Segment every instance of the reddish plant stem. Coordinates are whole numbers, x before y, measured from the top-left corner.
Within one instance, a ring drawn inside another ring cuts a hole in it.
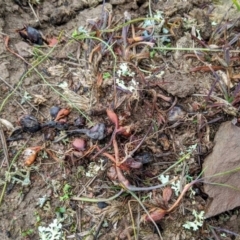
[[[136,187],[132,185],[130,185],[129,181],[126,179],[122,172],[120,168],[116,166],[116,170],[119,182],[120,182],[120,186],[121,185],[125,188],[130,191],[148,191],[160,188],[165,186],[171,182],[173,182],[177,179],[176,178],[169,182],[165,184],[161,184],[149,187]],[[110,160],[114,163],[116,164],[116,160],[115,159],[111,154],[103,152],[102,155],[106,156]]]
[[[115,160],[116,162],[115,161],[117,168],[119,165],[119,151],[116,139],[116,134],[114,134],[113,140],[113,144],[115,156]]]
[[[93,157],[94,160],[98,155],[103,154],[103,153],[109,146],[110,148],[110,144],[111,145],[113,140],[114,132],[113,133],[109,143],[103,148],[101,150],[98,146],[97,149],[98,147],[98,151]]]
[[[199,181],[199,179],[197,179],[185,185],[183,190],[180,195],[176,201],[170,208],[166,210],[166,213],[169,213],[173,211],[179,204],[186,193],[195,183]]]
[[[145,140],[150,131],[152,127],[152,123],[147,132],[138,145],[128,154],[127,153],[127,157],[126,155],[123,160],[119,162],[117,162],[117,166],[119,166],[124,163],[127,159],[132,157],[134,154],[139,148]]]
[[[111,154],[104,152],[101,154],[107,157],[107,158],[111,160],[115,165],[115,162],[116,164],[115,159]]]
[[[194,72],[201,71],[208,72],[214,70],[223,70],[224,68],[225,67],[217,66],[210,66],[212,67],[206,66],[201,66],[193,68],[189,71]]]
[[[26,61],[23,57],[16,53],[12,50],[9,48],[8,43],[9,45],[9,40],[10,40],[9,36],[6,36],[5,41],[5,46],[8,51],[16,56],[22,60],[28,65],[32,67],[32,65]]]

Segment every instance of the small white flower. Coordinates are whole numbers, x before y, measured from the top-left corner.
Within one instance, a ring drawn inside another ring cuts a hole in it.
[[[162,184],[165,184],[169,182],[169,175],[163,176],[165,175],[160,175],[158,179],[160,180]]]
[[[48,227],[44,227],[40,226],[38,228],[40,240],[62,240],[63,238],[62,228],[62,224],[56,219],[54,219],[52,223],[50,223]]]
[[[199,226],[200,228],[203,224],[204,220],[204,211],[202,211],[199,213],[195,210],[194,209],[192,213],[195,218],[195,220],[191,222],[189,221],[188,221],[184,224],[183,225],[184,228],[191,230],[192,227],[193,231],[195,231],[199,229]]]

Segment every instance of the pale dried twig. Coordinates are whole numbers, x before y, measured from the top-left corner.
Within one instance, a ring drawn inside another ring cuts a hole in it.
[[[35,112],[39,112],[45,119],[47,118],[42,112],[38,111],[38,109],[32,104],[27,100],[26,99],[26,103],[27,103],[35,110],[37,111]],[[0,76],[0,80],[4,82],[7,86],[13,90],[15,89],[5,80]],[[23,98],[23,95],[21,93],[17,92],[16,93],[16,94]]]
[[[0,136],[2,144],[3,150],[5,156],[5,160],[7,164],[8,168],[9,166],[9,156],[7,146],[6,141],[2,127],[1,123],[0,125]]]

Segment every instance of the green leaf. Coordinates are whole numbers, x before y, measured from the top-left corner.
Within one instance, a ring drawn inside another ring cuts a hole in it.
[[[78,31],[75,29],[72,34],[72,38],[74,38],[78,35]]]
[[[232,0],[233,3],[236,7],[239,12],[240,10],[240,5],[239,0]]]
[[[156,53],[155,49],[154,51],[153,49],[151,52],[150,50],[150,58],[154,58],[154,57]]]
[[[104,72],[103,74],[103,78],[104,80],[107,79],[111,77],[111,74],[108,72]]]

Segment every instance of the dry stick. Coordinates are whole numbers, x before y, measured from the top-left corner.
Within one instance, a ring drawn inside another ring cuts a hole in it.
[[[213,228],[210,228],[210,230],[212,233],[215,239],[216,240],[220,240],[220,239],[217,235]]]
[[[82,187],[82,189],[78,195],[78,197],[82,195],[86,188],[87,187],[91,185],[95,180],[97,176],[98,175],[95,176],[86,183],[85,186]]]
[[[146,213],[149,218],[155,227],[161,240],[163,240],[162,235],[161,237],[161,233],[156,223],[150,215],[150,214],[147,209],[146,209],[144,205],[135,194],[136,193],[134,193],[130,191],[127,192],[130,193],[137,201],[142,208]]]
[[[53,159],[57,162],[59,163],[63,163],[62,162],[59,158],[54,155],[50,149],[43,148],[44,151]]]
[[[34,8],[33,8],[31,3],[30,2],[29,0],[28,2],[29,6],[31,9],[33,13],[33,14],[35,17],[38,23],[39,22],[41,24],[40,20],[35,11]]]
[[[147,191],[159,188],[164,186],[168,184],[170,183],[168,182],[167,184],[163,184],[155,186],[149,187],[137,187],[130,185],[129,181],[125,178],[120,168],[116,166],[116,170],[118,178],[119,181],[121,186],[125,189],[129,190],[130,191]],[[116,164],[116,160],[111,154],[104,152],[101,154],[105,156],[109,159],[115,164]],[[116,145],[115,147],[117,148]],[[174,181],[176,180],[175,178]]]
[[[129,231],[126,232],[127,238],[128,240],[132,240],[131,236],[130,235]],[[125,229],[129,230],[128,229],[128,227],[125,221],[124,226],[125,224]]]
[[[116,167],[118,167],[120,162],[119,161],[119,151],[116,139],[116,134],[115,132],[113,139],[113,144],[115,156],[115,161]]]
[[[138,202],[135,200],[129,200],[128,203],[128,208],[129,210],[132,223],[133,226],[132,226],[134,234],[135,240],[136,240],[138,239],[137,234],[139,234],[139,222],[141,221],[138,221],[138,225],[137,227],[138,233],[136,233],[134,220],[133,213],[131,207],[131,202]],[[138,219],[139,217],[139,212],[140,214],[139,209],[139,203],[138,206]]]
[[[115,124],[115,128],[113,136],[113,144],[115,156],[115,160],[116,170],[119,182],[122,184],[123,184],[127,189],[129,185],[130,187],[130,185],[129,181],[125,178],[122,172],[119,167],[119,151],[116,139],[116,135],[118,124],[118,120]]]
[[[102,217],[96,229],[94,237],[94,240],[97,240],[98,238],[99,233],[103,223],[104,219],[106,215],[106,212],[105,212]]]
[[[103,152],[102,155],[106,156],[108,158],[115,164],[116,162],[114,157],[108,153]]]
[[[23,57],[16,53],[8,47],[9,39],[10,39],[9,36],[6,36],[5,41],[5,47],[8,51],[16,56],[22,60],[28,65],[32,67],[33,67],[31,64],[26,61]]]
[[[223,228],[217,227],[216,227],[209,225],[210,229],[215,229],[217,231],[223,232],[234,235],[235,236],[240,236],[240,234],[234,232]]]
[[[177,104],[177,100],[178,100],[176,96],[175,95],[174,100],[172,104],[167,110],[163,111],[163,112],[167,113],[168,112],[172,109],[173,109],[173,107]]]
[[[82,210],[79,206],[79,208],[76,215],[77,221],[77,222],[76,226],[80,226],[77,228],[81,233],[82,229]]]
[[[125,189],[131,191],[148,191],[156,189],[161,188],[171,183],[172,182],[176,181],[177,177],[166,183],[153,186],[149,187],[136,187],[132,185],[130,185],[129,181],[126,179],[122,172],[120,168],[116,166],[116,170],[118,178],[119,181],[121,186]],[[108,153],[103,152],[105,153],[101,153],[108,158],[114,163],[116,164],[116,161],[114,157]]]
[[[37,113],[38,111],[46,120],[46,116],[42,113],[39,111],[38,110],[37,108],[28,101],[26,101]],[[7,86],[13,90],[15,89],[6,81],[2,78],[0,76],[0,80],[4,82]],[[22,94],[21,94],[18,92],[16,92],[19,96],[23,98]]]
[[[113,196],[109,198],[99,198],[95,199],[84,197],[79,197],[75,196],[71,197],[71,200],[81,201],[90,202],[96,203],[99,202],[104,202],[111,201],[119,197],[124,191],[122,188],[118,193]]]
[[[2,32],[0,32],[0,35],[7,36],[8,36],[8,35]]]
[[[128,158],[132,158],[132,157],[134,154],[139,148],[145,140],[147,137],[147,136],[149,133],[152,127],[152,123],[151,126],[149,128],[147,132],[140,142],[130,153],[126,155],[122,161],[120,161],[118,166],[125,162]]]
[[[22,109],[24,113],[27,113],[26,109],[22,106],[20,102],[19,103],[16,99],[12,100]]]
[[[34,68],[30,63],[26,61],[23,57],[16,53],[8,47],[9,41],[9,36],[7,35],[5,39],[5,47],[8,51],[22,60],[28,65],[32,68]],[[7,81],[2,80],[4,79],[0,78],[3,82],[4,81],[4,83],[8,85],[13,91],[16,89],[14,88],[10,85],[5,82]],[[28,104],[32,107],[38,112],[38,109],[31,104],[31,103],[27,101]],[[45,116],[40,112],[41,115],[45,118],[47,117]]]
[[[97,157],[97,156],[101,154],[109,147],[110,147],[111,143],[112,145],[113,137],[115,133],[113,131],[113,133],[110,140],[108,144],[100,150],[99,146],[98,149],[99,150],[93,157],[93,159]]]
[[[18,151],[13,158],[9,166],[7,171],[10,172],[11,170],[11,168],[17,159],[18,157],[21,153],[30,139],[30,136],[25,143]],[[4,195],[5,192],[7,187],[8,181],[5,181],[4,186],[3,184],[2,190],[0,196],[0,206],[1,206]]]
[[[7,146],[6,141],[2,127],[1,123],[0,126],[0,136],[2,144],[3,150],[5,157],[6,162],[7,164],[8,169],[9,167],[9,157],[8,150]]]

